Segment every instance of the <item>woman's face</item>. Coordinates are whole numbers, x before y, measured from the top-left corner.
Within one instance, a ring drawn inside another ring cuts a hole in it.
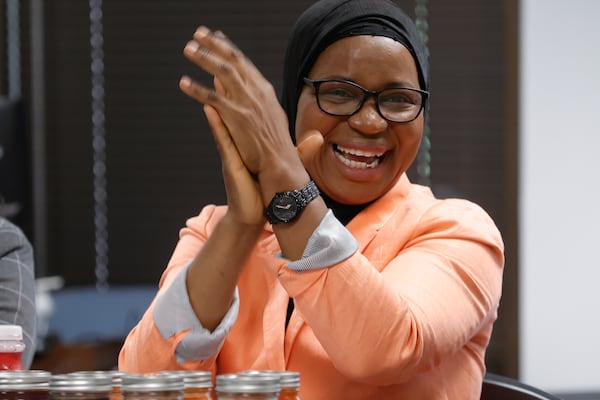
[[[297,143],[301,143],[309,130],[318,130],[323,138],[323,144],[305,163],[305,167],[320,189],[336,201],[347,204],[361,204],[375,200],[391,189],[415,158],[423,131],[423,112],[415,120],[406,123],[388,122],[377,112],[375,100],[370,97],[358,112],[351,116],[332,116],[321,111],[317,104],[314,88],[305,84],[299,97],[296,124]],[[369,90],[376,91],[386,88],[399,86],[419,88],[417,68],[411,53],[401,44],[392,39],[378,36],[351,36],[333,43],[321,53],[307,77],[314,80],[331,79],[342,79],[352,81]]]

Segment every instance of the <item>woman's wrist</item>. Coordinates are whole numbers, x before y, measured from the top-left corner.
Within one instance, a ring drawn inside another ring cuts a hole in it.
[[[239,238],[242,239],[248,236],[250,237],[254,236],[258,237],[264,228],[265,220],[262,215],[253,222],[244,220],[244,219],[239,217],[229,209],[225,214],[220,222],[225,229],[236,235],[240,235]]]
[[[259,185],[260,185],[263,202],[265,207],[269,204],[276,193],[290,191],[300,189],[305,186],[310,182],[310,177],[302,165],[297,168],[279,168],[264,172],[258,176]]]

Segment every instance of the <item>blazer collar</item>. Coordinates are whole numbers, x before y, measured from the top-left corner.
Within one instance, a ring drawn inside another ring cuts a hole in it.
[[[381,227],[387,223],[401,203],[408,195],[410,191],[411,184],[406,174],[403,174],[395,185],[386,193],[366,208],[348,223],[347,228],[358,241],[361,252],[374,237]]]

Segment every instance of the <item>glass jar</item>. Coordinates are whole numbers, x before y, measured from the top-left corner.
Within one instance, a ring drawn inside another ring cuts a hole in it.
[[[271,376],[264,374],[222,374],[216,376],[216,384],[215,388],[217,400],[278,400],[280,388],[279,378],[275,376]]]
[[[104,374],[89,374],[88,376],[68,374],[51,375],[49,386],[49,400],[109,400],[112,389],[112,378]]]
[[[165,373],[145,374],[124,374],[121,378],[121,389],[124,400],[183,400],[184,381],[183,377],[179,374],[172,372],[163,372]]]
[[[113,370],[106,370],[102,371],[95,370],[97,371],[78,371],[69,373],[69,375],[79,376],[83,377],[90,376],[105,376],[110,378],[112,382],[112,387],[110,395],[110,400],[122,400],[123,398],[121,391],[121,377],[124,373],[119,371]]]
[[[112,390],[110,398],[110,400],[123,400],[122,389],[121,390],[122,382],[122,377],[125,373],[118,371],[111,371],[112,379]]]
[[[25,343],[23,342],[22,329],[20,325],[0,325],[0,370],[24,370],[22,362],[22,354],[25,348]]]
[[[51,375],[49,371],[35,370],[28,370],[26,371],[0,371],[0,399],[5,400],[48,400],[48,386]]]
[[[262,370],[249,370],[242,372],[242,374],[252,376],[261,375],[274,376],[279,379],[280,389],[278,400],[300,400],[299,394],[300,378],[299,372],[293,371]]]
[[[213,400],[213,394],[212,373],[209,371],[178,371],[183,376],[184,382],[184,400]]]
[[[278,400],[300,400],[299,392],[300,382],[300,376],[299,372],[293,371],[280,371],[276,373],[279,375],[281,389]]]

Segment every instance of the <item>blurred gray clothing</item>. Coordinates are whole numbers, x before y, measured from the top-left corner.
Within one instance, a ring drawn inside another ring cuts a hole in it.
[[[26,345],[22,360],[25,368],[29,368],[33,359],[35,352],[36,322],[35,293],[35,283],[34,262],[32,246],[21,230],[5,218],[0,217],[0,324],[11,325],[20,325],[23,330],[23,340]]]

